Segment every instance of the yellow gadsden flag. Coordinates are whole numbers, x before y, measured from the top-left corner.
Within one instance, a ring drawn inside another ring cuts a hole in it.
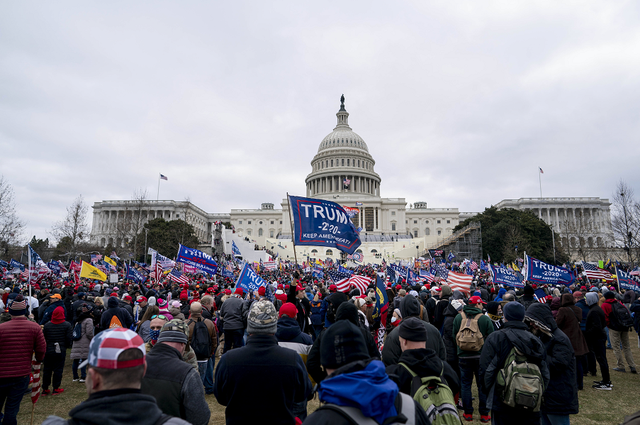
[[[117,267],[117,264],[114,260],[107,256],[104,256],[104,261],[106,262],[115,268]]]
[[[80,277],[83,278],[93,279],[97,280],[106,281],[107,277],[105,273],[101,271],[97,268],[89,264],[82,260],[82,265],[80,273]]]

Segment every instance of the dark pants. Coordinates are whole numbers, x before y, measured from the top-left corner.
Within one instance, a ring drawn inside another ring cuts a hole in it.
[[[324,326],[322,325],[313,325],[312,328],[312,338],[314,342],[324,328]]]
[[[525,410],[511,408],[507,406],[501,405],[500,410],[492,410],[491,415],[492,425],[511,425],[515,424],[522,425],[540,425],[541,421],[541,415],[539,412],[535,413],[524,411]]]
[[[238,348],[243,346],[243,341],[244,329],[234,329],[232,330],[225,330],[224,333],[225,338],[224,349],[223,354],[227,352],[233,348]]]
[[[43,363],[42,387],[46,391],[51,384],[53,374],[53,389],[60,388],[65,361],[66,353],[46,353]]]
[[[4,409],[3,425],[16,425],[17,423],[16,417],[19,411],[21,401],[28,388],[29,382],[29,375],[21,377],[0,378],[0,410]]]
[[[473,378],[475,377],[478,389],[479,407],[479,411],[481,415],[489,415],[489,410],[486,406],[487,395],[481,389],[479,373],[479,358],[467,359],[469,358],[459,357],[459,365],[461,376],[461,394],[463,405],[464,413],[469,414],[473,414],[472,395],[471,387],[473,383]]]
[[[597,372],[596,367],[596,361],[594,353],[591,351],[588,352],[584,358],[583,363],[583,374],[589,373],[594,376],[595,376]],[[585,340],[587,340],[587,337],[584,331],[582,331]]]
[[[584,355],[580,356],[575,356],[576,368],[576,374],[577,388],[580,390],[584,389],[583,388],[583,360],[587,356]]]
[[[213,378],[214,370],[215,356],[212,356],[207,363],[207,367],[203,381],[204,386],[206,394],[213,394]]]
[[[600,367],[602,376],[602,382],[609,383],[610,381],[610,375],[608,363],[606,355],[606,349],[604,340],[588,340],[588,346],[591,352],[593,352],[598,363]]]
[[[78,366],[86,359],[73,359],[72,368],[73,368],[72,373],[73,371],[73,379],[79,379],[78,372]],[[86,366],[80,369],[81,374],[80,376],[82,380],[86,379]]]

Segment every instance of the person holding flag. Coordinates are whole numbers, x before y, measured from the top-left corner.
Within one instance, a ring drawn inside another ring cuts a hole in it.
[[[35,352],[35,360],[38,364],[44,360],[46,349],[46,342],[41,327],[27,318],[27,306],[23,295],[18,295],[11,304],[9,311],[12,319],[7,322],[0,324],[0,357],[2,361],[0,365],[0,409],[4,408],[3,424],[14,425],[18,423],[16,419],[22,399],[28,388],[32,364],[32,358]],[[31,396],[34,405],[38,398],[37,394]]]

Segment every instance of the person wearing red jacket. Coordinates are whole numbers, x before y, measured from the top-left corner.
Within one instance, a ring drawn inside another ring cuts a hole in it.
[[[27,311],[26,301],[22,295],[18,295],[10,307],[9,312],[12,317],[10,321],[0,324],[0,357],[2,361],[0,365],[0,409],[4,408],[3,424],[12,425],[18,424],[16,418],[19,411],[21,401],[28,387],[31,370],[32,357],[34,352],[37,361],[42,362],[46,351],[46,345],[42,330],[36,323],[31,321],[26,317]]]
[[[622,355],[623,351],[627,362],[629,365],[631,373],[637,373],[636,366],[631,352],[629,340],[629,328],[621,328],[616,319],[612,320],[612,305],[619,302],[625,309],[626,307],[617,300],[614,291],[609,291],[604,294],[605,300],[601,307],[605,314],[606,325],[609,329],[609,333],[613,350],[617,360],[617,367],[613,368],[614,371],[621,372],[626,372]],[[622,352],[620,346],[622,343]]]

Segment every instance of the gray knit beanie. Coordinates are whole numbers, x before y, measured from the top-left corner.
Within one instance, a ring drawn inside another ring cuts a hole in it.
[[[267,300],[260,300],[253,303],[247,319],[247,332],[250,334],[275,334],[277,329],[278,315],[273,303]]]
[[[585,297],[586,297],[586,304],[589,306],[591,306],[598,303],[599,298],[596,292],[588,292]]]

